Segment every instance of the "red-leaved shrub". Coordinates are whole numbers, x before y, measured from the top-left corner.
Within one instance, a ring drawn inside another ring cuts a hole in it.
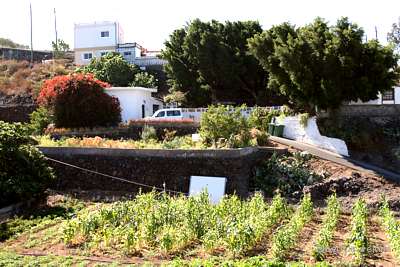
[[[109,85],[94,78],[92,74],[76,74],[57,76],[44,82],[37,100],[38,104],[48,108],[54,113],[54,120],[56,127],[66,127],[64,128],[81,127],[112,126],[118,125],[121,120],[121,110],[118,99],[108,95],[103,88],[109,87]]]

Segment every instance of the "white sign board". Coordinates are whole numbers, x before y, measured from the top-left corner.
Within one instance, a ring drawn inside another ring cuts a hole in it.
[[[189,192],[189,196],[197,195],[198,194],[205,190],[207,190],[207,191],[210,196],[211,203],[216,204],[221,200],[225,193],[226,179],[225,177],[219,177],[197,176],[191,176],[190,183]]]

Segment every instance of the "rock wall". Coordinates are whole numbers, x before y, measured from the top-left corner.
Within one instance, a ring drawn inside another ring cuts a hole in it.
[[[247,197],[249,189],[249,181],[253,175],[256,166],[271,156],[273,152],[286,153],[285,149],[250,147],[252,148],[215,150],[179,150],[125,149],[77,148],[41,147],[40,150],[48,157],[71,164],[106,174],[145,184],[162,188],[164,183],[167,189],[186,193],[189,191],[190,176],[214,176],[227,178],[226,193],[231,194],[235,193],[242,197]],[[134,193],[138,191],[140,187],[132,184],[115,180],[58,163],[49,161],[50,165],[55,169],[57,180],[52,187],[57,190],[71,190],[75,189],[84,190],[129,191]],[[141,187],[142,192],[152,190],[151,188]]]
[[[2,105],[4,106],[0,106],[0,120],[8,122],[29,122],[30,119],[29,116],[37,107],[36,105]]]

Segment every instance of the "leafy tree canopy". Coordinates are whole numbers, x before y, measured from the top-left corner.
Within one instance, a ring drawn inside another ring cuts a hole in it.
[[[141,87],[150,88],[157,88],[157,82],[156,78],[152,75],[146,72],[138,72],[134,77],[134,79],[132,83],[131,82],[131,86]]]
[[[108,83],[114,86],[127,86],[134,80],[135,74],[139,73],[140,69],[135,65],[129,64],[123,57],[123,56],[116,52],[110,52],[105,55],[99,58],[93,58],[90,63],[86,66],[77,69],[76,72],[93,73],[95,78]]]
[[[400,16],[398,22],[399,23],[393,23],[392,25],[392,29],[388,34],[388,41],[391,42],[400,52]]]
[[[183,28],[175,30],[165,44],[165,48],[162,52],[162,57],[168,61],[165,70],[169,79],[169,83],[172,89],[186,94],[187,106],[202,106],[217,102],[228,102],[255,104],[261,101],[266,91],[267,75],[254,57],[248,54],[247,39],[262,31],[260,24],[254,21],[236,22],[229,22],[221,23],[217,21],[205,22],[196,19]]]
[[[52,41],[52,48],[54,53],[54,57],[57,58],[61,58],[65,57],[66,52],[70,50],[70,48],[69,46],[64,40],[60,39],[56,42]]]
[[[394,54],[391,46],[383,46],[374,40],[364,43],[362,42],[364,31],[346,18],[340,18],[334,26],[329,26],[322,18],[316,18],[312,24],[297,28],[288,23],[278,25],[249,39],[249,47],[251,52],[259,61],[269,75],[268,87],[280,92],[288,98],[292,106],[298,110],[315,113],[317,107],[323,109],[334,109],[339,107],[343,101],[355,101],[359,100],[366,101],[376,98],[379,91],[391,89],[395,84],[398,77],[397,70],[397,58]]]

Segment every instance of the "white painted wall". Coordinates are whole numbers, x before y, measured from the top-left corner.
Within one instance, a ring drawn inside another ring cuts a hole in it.
[[[144,88],[140,87],[112,87],[106,89],[106,93],[119,99],[121,108],[121,116],[123,122],[128,122],[129,120],[138,119],[142,118],[142,105],[145,105],[145,117],[151,116],[153,113],[153,104],[160,105],[160,109],[163,107],[163,103],[160,101],[152,97],[151,94],[157,92],[157,89]]]
[[[391,104],[400,104],[400,86],[398,86],[394,88],[395,97],[394,101],[382,101],[382,97],[381,93],[378,94],[377,99],[368,101],[367,102],[357,101],[353,101],[348,104],[351,105],[372,105]]]
[[[120,25],[116,22],[95,22],[97,23],[83,24],[75,24],[74,31],[74,49],[97,47],[115,46],[119,43],[123,43],[122,36],[122,31]],[[109,31],[109,37],[101,37],[101,31]]]
[[[285,125],[283,135],[283,137],[316,146],[320,148],[328,150],[344,156],[349,156],[347,146],[345,142],[340,139],[327,137],[320,134],[316,121],[316,117],[313,117],[308,120],[307,128],[300,125],[300,121],[298,116],[294,117],[286,117],[282,119],[278,117],[278,123]]]

